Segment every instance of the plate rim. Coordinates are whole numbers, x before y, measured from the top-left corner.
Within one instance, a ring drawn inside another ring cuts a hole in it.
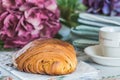
[[[120,58],[108,57],[96,55],[89,53],[91,52],[86,51],[91,48],[92,49],[96,47],[99,47],[101,45],[92,45],[94,46],[89,46],[84,49],[85,54],[89,55],[89,56],[101,59],[103,59],[114,60],[118,60],[119,59],[120,61]]]

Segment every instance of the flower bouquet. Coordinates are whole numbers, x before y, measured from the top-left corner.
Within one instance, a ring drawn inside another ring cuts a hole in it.
[[[4,43],[4,48],[20,48],[24,46],[26,44],[33,40],[40,38],[51,38],[55,36],[59,30],[61,26],[59,21],[60,13],[55,0],[0,0],[0,45],[2,46]]]

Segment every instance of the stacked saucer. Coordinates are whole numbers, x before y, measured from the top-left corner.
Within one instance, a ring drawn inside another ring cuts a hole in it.
[[[95,46],[90,46],[84,49],[84,52],[91,57],[91,59],[95,62],[99,64],[110,66],[120,66],[120,58],[110,57],[106,57],[102,55],[102,51],[100,45],[93,45]],[[118,54],[119,54],[119,53],[118,52]]]

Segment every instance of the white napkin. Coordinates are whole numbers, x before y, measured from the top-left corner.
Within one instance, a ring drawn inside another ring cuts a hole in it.
[[[89,65],[81,61],[80,61],[77,66],[77,69],[72,73],[67,75],[57,76],[50,76],[46,75],[34,74],[29,73],[21,72],[13,68],[11,69],[12,68],[7,68],[3,67],[8,70],[13,74],[18,77],[22,80],[95,80],[99,78],[98,75],[98,70],[97,70]]]
[[[12,61],[11,58],[11,54],[12,56],[13,52],[0,52],[0,67],[4,70],[5,70],[11,74],[12,74],[18,78],[19,79],[14,79],[17,80],[96,80],[98,77],[99,79],[98,74],[98,70],[95,69],[95,68],[84,62],[79,60],[79,63],[78,63],[76,71],[72,73],[67,75],[57,76],[50,76],[46,75],[34,74],[29,73],[21,72],[16,69],[12,67],[5,66],[5,64],[9,64],[10,62],[10,65]]]

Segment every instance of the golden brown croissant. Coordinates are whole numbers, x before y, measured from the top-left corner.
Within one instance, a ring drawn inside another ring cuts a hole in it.
[[[16,56],[14,57],[16,58],[15,61],[16,66],[18,69],[19,70],[27,72],[43,74],[56,75],[67,74],[73,72],[76,68],[77,64],[77,60],[75,51],[72,45],[66,42],[56,39],[47,39],[45,40],[36,40],[30,43],[24,47],[24,48],[17,52]]]

